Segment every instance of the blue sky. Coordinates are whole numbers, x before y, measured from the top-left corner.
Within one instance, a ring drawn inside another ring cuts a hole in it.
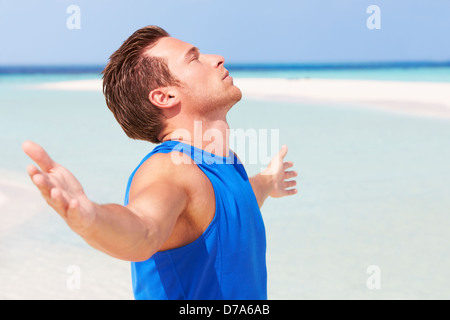
[[[444,0],[285,0],[164,0],[158,1],[144,0],[0,0],[0,65],[24,65],[105,64],[113,51],[136,29],[150,24],[162,26],[173,36],[196,45],[205,53],[214,53],[223,55],[228,63],[305,63],[403,61],[450,61],[450,0]],[[381,11],[381,29],[368,29],[366,23],[370,15],[365,10],[371,5],[378,5]],[[80,9],[80,29],[67,29],[66,22],[70,15],[65,12],[70,5],[77,5]]]

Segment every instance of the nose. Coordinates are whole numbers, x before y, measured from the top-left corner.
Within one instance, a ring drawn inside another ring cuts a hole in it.
[[[225,60],[223,56],[217,55],[208,55],[211,63],[213,66],[213,67],[217,68],[224,64]]]

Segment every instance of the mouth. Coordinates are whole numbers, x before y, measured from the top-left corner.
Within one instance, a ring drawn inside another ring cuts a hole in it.
[[[232,78],[229,76],[229,71],[226,71],[226,72],[223,77],[222,80],[224,80],[228,78]]]

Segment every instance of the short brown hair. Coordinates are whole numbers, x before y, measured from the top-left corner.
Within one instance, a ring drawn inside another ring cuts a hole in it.
[[[136,31],[124,42],[118,50],[111,55],[109,62],[103,71],[103,91],[107,105],[128,137],[139,140],[145,140],[154,143],[160,143],[158,136],[166,126],[165,117],[161,109],[153,105],[149,99],[149,94],[153,89],[178,84],[177,80],[170,72],[165,59],[150,56],[145,52],[156,44],[161,38],[171,36],[163,29],[156,26],[147,26]]]

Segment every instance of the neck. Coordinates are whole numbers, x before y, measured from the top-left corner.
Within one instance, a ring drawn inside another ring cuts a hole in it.
[[[226,117],[219,117],[221,118],[209,119],[207,118],[185,121],[175,129],[169,129],[162,139],[163,142],[170,140],[179,141],[209,152],[218,156],[225,157],[229,156],[229,126],[226,120]]]

